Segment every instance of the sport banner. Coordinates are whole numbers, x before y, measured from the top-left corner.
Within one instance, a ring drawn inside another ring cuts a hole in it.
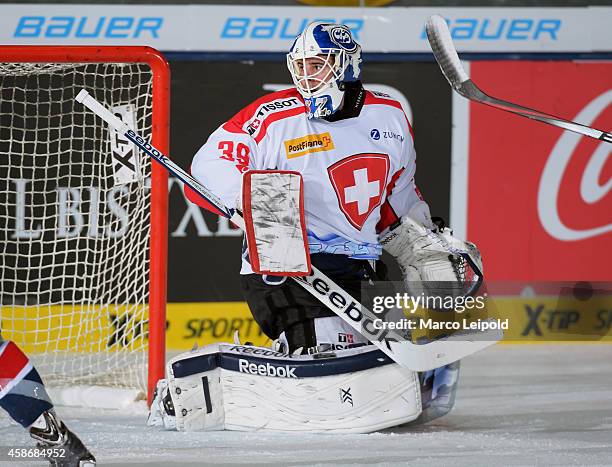
[[[19,340],[21,348],[29,354],[35,355],[53,352],[59,355],[74,355],[99,352],[146,351],[148,344],[148,327],[143,322],[148,313],[147,307],[112,304],[96,306],[97,316],[94,324],[80,320],[80,306],[59,305],[46,307],[24,306],[6,307],[2,333],[4,339]],[[474,322],[482,318],[492,318],[503,325],[504,343],[571,342],[612,343],[612,303],[609,292],[602,292],[587,298],[562,295],[525,298],[501,296],[489,297],[483,310],[477,306],[457,308],[452,319],[457,322],[467,321]],[[166,349],[171,352],[186,351],[212,343],[233,342],[236,332],[242,343],[268,346],[272,343],[254,320],[245,302],[210,302],[206,303],[168,303],[166,320]],[[411,334],[416,342],[423,336],[436,337],[447,335],[450,331],[437,324],[449,319],[447,314],[420,308],[413,314],[405,307],[404,316],[408,319],[423,318],[433,322],[427,329],[415,327]],[[77,325],[79,329],[77,343],[69,346],[70,337]],[[6,318],[9,312],[14,319],[9,322]],[[41,328],[47,338],[41,340]],[[605,284],[605,289],[609,290],[609,284]]]
[[[535,283],[546,281],[609,281],[612,277],[612,145],[463,99],[455,95],[453,102],[453,150],[451,212],[452,226],[480,247],[485,263],[485,275],[489,281],[509,280]],[[612,62],[479,61],[469,63],[468,72],[473,80],[485,93],[592,127],[609,131],[612,127]]]

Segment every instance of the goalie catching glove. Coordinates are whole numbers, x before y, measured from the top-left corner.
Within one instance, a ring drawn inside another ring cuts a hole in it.
[[[476,246],[472,243],[453,237],[451,229],[444,227],[439,228],[431,220],[428,207],[424,202],[420,202],[405,216],[401,218],[400,224],[383,236],[380,242],[384,249],[396,258],[409,292],[414,296],[422,295],[429,296],[459,296],[474,295],[482,282],[482,263],[480,254]]]

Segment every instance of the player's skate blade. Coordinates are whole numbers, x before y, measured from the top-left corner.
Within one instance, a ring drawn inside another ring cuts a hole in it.
[[[91,467],[96,465],[96,461],[94,457],[83,444],[77,436],[69,430],[63,422],[59,420],[53,412],[43,412],[46,428],[40,428],[34,427],[30,428],[30,436],[38,442],[37,447],[42,450],[46,450],[49,454],[46,458],[52,467]]]

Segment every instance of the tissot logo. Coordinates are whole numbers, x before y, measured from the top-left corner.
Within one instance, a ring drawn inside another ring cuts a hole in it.
[[[290,98],[277,100],[260,105],[250,119],[245,122],[243,128],[249,135],[253,136],[260,128],[262,123],[270,114],[298,107],[303,105],[297,98],[294,97]]]
[[[286,108],[293,107],[300,105],[300,102],[296,98],[292,98],[273,102],[260,106],[255,116],[258,117],[262,117],[268,113],[277,110]]]
[[[284,142],[286,153],[288,159],[300,157],[309,153],[332,150],[335,148],[330,133],[326,132],[321,134],[312,134],[290,140]]]

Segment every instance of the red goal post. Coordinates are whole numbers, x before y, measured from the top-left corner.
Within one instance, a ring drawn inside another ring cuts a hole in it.
[[[146,390],[150,401],[157,380],[164,376],[167,249],[168,172],[156,163],[144,160],[136,163],[139,180],[119,186],[90,186],[92,173],[102,172],[101,165],[84,159],[92,154],[108,161],[108,148],[120,145],[103,123],[84,116],[70,102],[82,88],[97,91],[103,103],[106,96],[119,107],[131,105],[134,121],[155,146],[167,154],[169,149],[170,73],[168,63],[158,51],[149,47],[123,46],[0,46],[0,92],[4,106],[0,107],[0,135],[10,135],[11,139],[0,151],[8,150],[7,162],[0,170],[8,195],[0,201],[9,206],[0,213],[0,219],[5,216],[2,240],[14,242],[15,259],[8,255],[2,265],[2,337],[14,341],[30,354],[45,379],[64,384],[134,385]],[[144,350],[148,339],[148,355],[145,381],[138,374],[127,376],[119,354]],[[122,269],[125,261],[136,258],[135,270],[148,262],[148,290],[140,293],[149,304],[134,304],[138,299],[128,295],[130,288],[143,289],[147,279],[142,272],[133,284],[121,282],[131,269]],[[145,253],[131,250],[149,224]],[[52,324],[59,314],[60,322],[42,343],[43,323]],[[82,165],[62,173],[67,155]],[[82,349],[105,355],[98,358],[81,358]],[[59,216],[49,231],[45,230],[49,213]],[[105,137],[109,140],[98,148],[87,141]],[[106,192],[110,208],[96,206]],[[104,296],[91,298],[89,291],[104,288]],[[100,342],[83,342],[87,336],[98,333]],[[106,331],[96,330],[93,322],[114,328]],[[88,263],[92,255],[100,258],[101,266]],[[32,95],[45,97],[49,102],[34,102]],[[117,175],[102,173],[101,179],[117,179]],[[21,272],[23,257],[29,257],[27,269]],[[134,233],[133,218],[142,217]],[[74,135],[74,144],[66,141],[65,135]],[[142,192],[149,211],[138,198]],[[69,255],[77,259],[74,264],[67,264]],[[101,226],[103,219],[110,223],[104,231]],[[116,349],[118,340],[128,349]],[[120,317],[120,309],[133,309]],[[89,319],[88,313],[93,315],[86,328],[82,324]],[[77,340],[75,347],[63,340]],[[64,329],[74,323],[75,332]],[[58,144],[51,134],[61,136]],[[108,267],[110,257],[118,259]],[[41,126],[32,130],[33,121]],[[79,129],[81,123],[92,128]],[[132,194],[130,185],[138,185]],[[143,211],[133,215],[130,209]],[[58,354],[74,355],[59,358]]]

